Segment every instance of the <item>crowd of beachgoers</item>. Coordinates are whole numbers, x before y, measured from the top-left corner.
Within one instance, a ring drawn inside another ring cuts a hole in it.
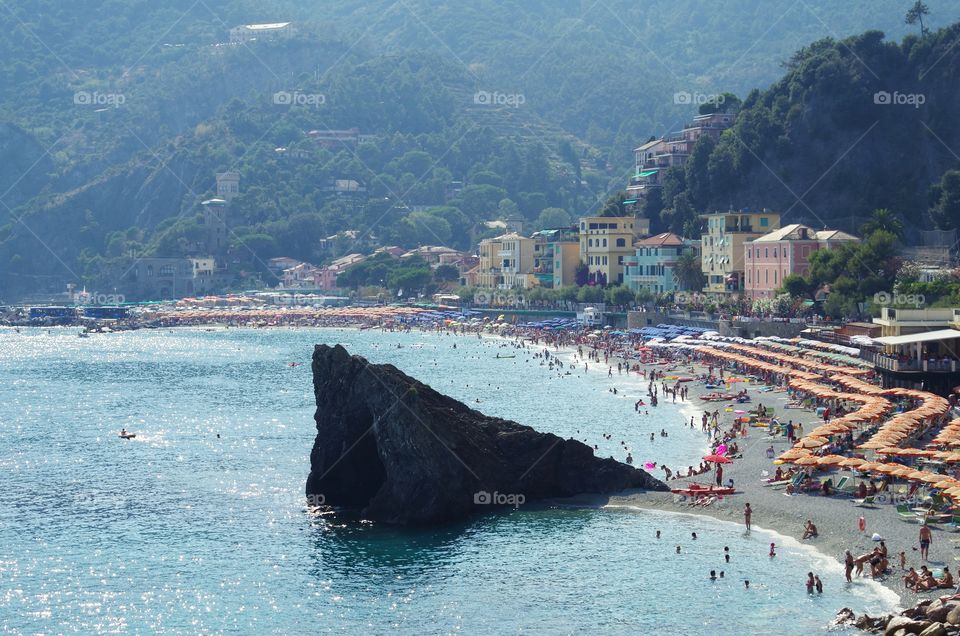
[[[827,343],[773,338],[759,339],[724,338],[715,333],[683,333],[671,338],[652,337],[640,330],[558,327],[537,323],[519,325],[490,317],[410,307],[323,308],[157,310],[114,324],[113,328],[230,327],[349,327],[390,331],[422,330],[475,337],[494,336],[535,352],[545,365],[572,366],[613,376],[634,375],[646,383],[646,396],[633,405],[639,413],[666,401],[696,406],[699,416],[687,416],[675,425],[698,428],[709,441],[710,453],[683,468],[649,464],[641,466],[669,483],[673,491],[667,499],[646,495],[629,499],[632,505],[690,511],[747,523],[754,513],[772,530],[814,543],[843,562],[848,580],[869,576],[904,594],[954,588],[955,582],[946,562],[954,543],[941,537],[960,528],[960,421],[956,395],[939,396],[921,390],[879,387],[871,366],[858,358],[852,350]],[[806,579],[810,591],[818,589],[816,573]],[[752,508],[730,504],[740,497],[754,504]],[[627,448],[626,462],[634,463]]]

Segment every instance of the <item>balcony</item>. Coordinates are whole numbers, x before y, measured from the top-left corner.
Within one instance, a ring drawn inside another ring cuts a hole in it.
[[[936,359],[918,360],[914,358],[904,358],[891,355],[880,351],[861,350],[861,358],[870,362],[877,368],[894,372],[931,373],[955,373],[960,367],[956,359]]]

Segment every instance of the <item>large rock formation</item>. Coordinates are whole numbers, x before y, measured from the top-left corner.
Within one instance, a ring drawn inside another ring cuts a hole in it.
[[[498,505],[513,505],[537,499],[565,497],[583,493],[608,493],[630,488],[667,490],[666,486],[643,471],[613,460],[594,457],[592,449],[582,443],[539,432],[514,422],[486,416],[398,371],[393,365],[374,365],[338,346],[316,345],[313,359],[317,435],[311,455],[311,470],[305,491],[311,500],[356,511],[365,519],[402,524],[423,524],[447,521]]]

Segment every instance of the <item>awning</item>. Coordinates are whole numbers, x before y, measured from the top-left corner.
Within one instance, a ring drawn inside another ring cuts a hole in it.
[[[637,200],[635,199],[631,199],[627,200],[624,200],[623,203],[625,205],[633,204],[637,202]]]
[[[648,177],[653,175],[657,173],[659,169],[655,169],[641,172],[636,176],[641,177]]]
[[[872,339],[874,343],[882,345],[900,345],[932,341],[956,339],[960,338],[960,330],[950,329],[939,330],[913,334],[898,336],[891,336],[876,338]]]

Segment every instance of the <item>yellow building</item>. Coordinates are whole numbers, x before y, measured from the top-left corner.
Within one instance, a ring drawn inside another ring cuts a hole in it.
[[[481,288],[498,289],[530,288],[536,284],[533,273],[534,265],[534,240],[515,233],[508,233],[498,237],[481,241],[479,247],[479,269],[476,276],[476,285]]]
[[[624,260],[634,255],[633,242],[641,235],[642,227],[638,227],[637,220],[633,216],[615,217],[594,216],[581,218],[579,230],[579,260],[586,264],[589,270],[590,280],[602,285],[611,284],[622,284],[624,280]]]
[[[580,261],[579,250],[579,234],[577,229],[573,227],[546,229],[534,233],[531,237],[534,241],[534,268],[533,272],[541,287],[550,288],[557,288],[575,284],[575,273]]]
[[[761,212],[735,211],[702,215],[708,224],[701,243],[702,257],[702,270],[707,280],[704,291],[708,293],[741,293],[744,288],[744,243],[760,237],[780,228],[780,214],[765,209]]]

